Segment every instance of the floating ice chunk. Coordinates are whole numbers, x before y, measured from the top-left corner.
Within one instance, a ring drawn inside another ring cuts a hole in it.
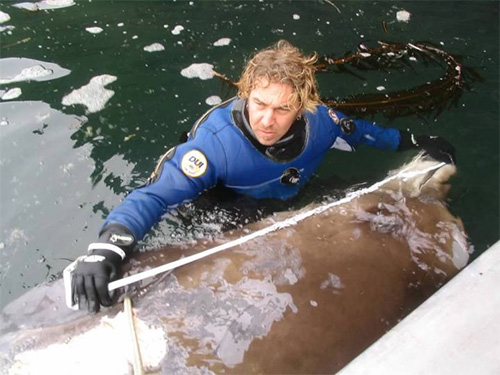
[[[101,33],[103,30],[102,28],[98,27],[87,27],[85,30],[90,33],[95,34]]]
[[[15,82],[36,80],[37,81],[42,81],[54,79],[64,76],[70,73],[70,70],[65,69],[56,64],[32,59],[20,58],[5,58],[0,60],[0,84],[7,84]]]
[[[36,3],[22,2],[24,3],[18,3],[13,5],[13,6],[18,8],[23,9],[30,11],[35,11],[39,10],[39,9]]]
[[[62,105],[68,105],[81,104],[87,107],[87,113],[94,113],[102,110],[114,94],[114,91],[105,88],[105,86],[115,81],[118,77],[110,75],[101,75],[92,78],[88,84],[80,88],[73,91],[62,99]]]
[[[209,105],[217,105],[221,103],[222,101],[220,97],[218,96],[209,96],[205,101],[206,104]]]
[[[293,17],[294,20],[299,20],[300,19],[300,15],[296,14],[294,14]]]
[[[74,0],[45,0],[35,3],[27,2],[19,3],[12,5],[15,7],[31,11],[44,10],[56,9],[63,8],[75,5]]]
[[[210,79],[214,77],[213,65],[206,63],[202,63],[198,64],[193,64],[186,68],[181,71],[181,75],[187,78],[199,78],[203,80]]]
[[[310,301],[311,306],[315,307],[319,306],[318,305],[317,301],[311,300]]]
[[[6,25],[8,26],[0,26],[0,32],[2,32],[6,30],[11,30],[15,29],[15,27],[11,25]]]
[[[175,35],[179,35],[182,30],[183,32],[184,28],[184,27],[180,25],[176,25],[172,31],[170,32]]]
[[[230,44],[231,43],[231,39],[229,38],[222,38],[213,43],[214,46],[226,46]]]
[[[10,100],[15,99],[22,95],[22,90],[19,88],[12,88],[3,94],[1,98],[3,100]]]
[[[38,3],[39,4],[40,4],[47,7],[47,9],[61,8],[71,6],[75,4],[74,0],[44,0]]]
[[[150,45],[144,47],[144,51],[151,52],[156,52],[165,50],[165,48],[162,44],[158,43],[154,43]]]
[[[8,14],[1,11],[0,12],[0,23],[2,23],[6,22],[10,20],[10,16]]]
[[[379,91],[383,91],[387,89],[383,86],[378,86],[376,89]]]
[[[411,15],[408,11],[404,10],[403,10],[396,12],[396,17],[399,22],[409,22]]]

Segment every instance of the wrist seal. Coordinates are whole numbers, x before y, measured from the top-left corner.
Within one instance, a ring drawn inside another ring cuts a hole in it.
[[[126,254],[124,250],[117,246],[109,243],[91,243],[88,248],[88,254],[92,254],[94,250],[109,250],[113,252],[121,257],[121,261],[125,259],[127,254]]]
[[[135,237],[129,229],[122,225],[118,224],[110,224],[101,230],[97,244],[90,244],[95,249],[104,249],[112,251],[119,255],[123,261],[127,255],[132,254],[137,243]]]
[[[403,151],[413,149],[417,149],[421,147],[418,141],[416,136],[408,131],[404,130],[400,130],[400,142],[398,146],[398,151]]]

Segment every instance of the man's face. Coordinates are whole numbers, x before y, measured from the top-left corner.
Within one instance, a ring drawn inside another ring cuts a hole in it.
[[[294,92],[291,85],[280,83],[269,83],[266,79],[261,79],[250,93],[248,100],[248,110],[250,125],[258,141],[262,144],[268,146],[275,144],[281,137],[286,134],[297,117],[299,113],[299,103],[295,102],[290,102],[290,95]]]

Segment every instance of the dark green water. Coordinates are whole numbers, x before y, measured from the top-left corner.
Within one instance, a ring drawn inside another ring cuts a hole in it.
[[[333,1],[334,5],[321,1],[76,1],[72,7],[32,12],[13,7],[14,2],[1,1],[0,10],[11,18],[0,26],[14,26],[0,33],[1,58],[22,57],[57,64],[71,73],[57,79],[24,81],[0,85],[0,90],[21,89],[22,94],[13,100],[0,100],[0,170],[1,184],[0,281],[2,306],[29,288],[44,280],[57,277],[70,260],[84,253],[89,242],[93,242],[104,217],[130,188],[138,185],[148,177],[159,156],[178,141],[179,135],[210,107],[205,101],[213,94],[225,99],[227,94],[217,79],[202,80],[184,78],[179,72],[194,63],[208,63],[233,78],[237,78],[246,58],[254,51],[284,37],[306,51],[338,56],[355,49],[361,41],[372,44],[381,39],[402,42],[431,41],[452,54],[461,55],[465,64],[476,68],[485,81],[473,84],[473,90],[464,93],[457,106],[446,110],[436,119],[413,116],[398,118],[389,124],[382,116],[376,116],[379,122],[420,133],[443,135],[458,149],[458,175],[453,178],[449,204],[451,211],[462,218],[477,256],[499,239],[499,1]],[[331,151],[296,207],[333,191],[335,183],[344,186],[381,179],[389,169],[397,167],[412,157],[412,153],[391,153],[370,149],[362,149],[354,154]],[[380,73],[364,74],[366,81],[343,75],[319,76],[319,84],[323,95],[343,97],[356,92],[374,92],[381,84],[389,90],[414,86],[436,77],[435,67],[386,76]],[[218,221],[217,212],[207,212],[205,224],[182,222],[175,214],[168,217],[147,240],[149,246],[205,235],[218,230],[209,221]],[[105,88],[115,92],[103,109],[89,114],[83,105],[62,105],[63,97],[89,83],[92,78],[107,74],[117,78]],[[408,23],[396,21],[396,12],[407,10],[412,15]],[[145,52],[143,47],[160,42],[166,49],[158,52]],[[230,45],[217,47],[212,44],[222,38],[231,38]],[[96,35],[85,30],[89,27],[99,27],[104,30]],[[185,28],[177,35],[171,33],[178,24]],[[381,25],[386,21],[387,33]]]

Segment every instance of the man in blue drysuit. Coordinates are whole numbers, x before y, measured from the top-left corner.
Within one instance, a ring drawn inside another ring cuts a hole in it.
[[[99,311],[100,305],[109,306],[114,302],[108,292],[108,283],[120,274],[121,264],[133,251],[136,245],[165,213],[185,202],[191,201],[207,190],[222,185],[240,194],[258,198],[276,198],[284,200],[295,196],[315,171],[328,150],[334,148],[351,151],[362,144],[389,150],[422,149],[438,160],[454,162],[454,148],[442,138],[423,135],[418,136],[392,128],[382,128],[369,121],[350,119],[343,114],[321,104],[317,90],[314,66],[316,55],[304,56],[302,52],[285,41],[280,41],[274,45],[257,53],[247,64],[238,83],[238,96],[211,109],[191,129],[187,141],[169,150],[161,159],[145,186],[134,190],[108,216],[100,232],[98,242],[89,245],[88,255],[78,262],[72,280],[73,296],[81,308],[86,308],[91,312]]]

